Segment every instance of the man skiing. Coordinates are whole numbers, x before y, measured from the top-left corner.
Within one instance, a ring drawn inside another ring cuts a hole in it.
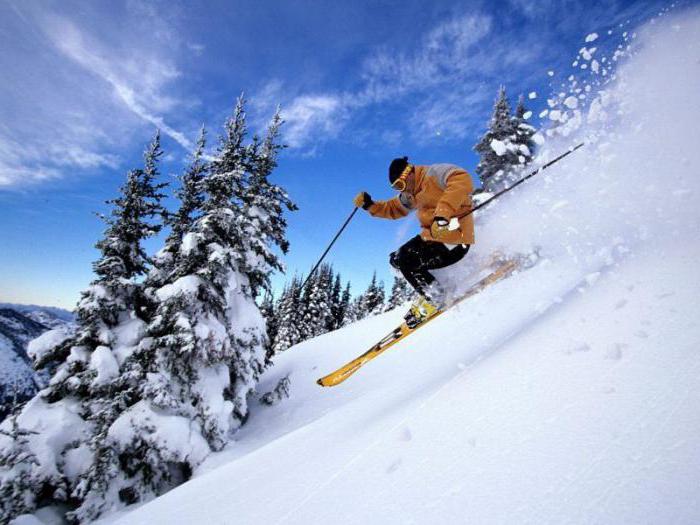
[[[423,166],[409,164],[407,157],[392,160],[389,169],[389,182],[400,194],[386,201],[374,201],[367,192],[360,192],[354,199],[354,204],[368,211],[372,216],[396,220],[407,215],[415,209],[421,226],[421,233],[410,240],[390,255],[390,264],[400,272],[419,294],[405,318],[408,327],[413,328],[445,306],[445,290],[429,271],[452,265],[462,259],[474,242],[474,227],[472,215],[455,218],[471,209],[471,195],[473,187],[470,175],[463,168],[450,164],[438,164]]]

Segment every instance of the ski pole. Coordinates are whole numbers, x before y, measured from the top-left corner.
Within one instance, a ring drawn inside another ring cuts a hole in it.
[[[511,186],[497,193],[490,198],[465,213],[455,216],[455,218],[460,219],[471,214],[487,205],[500,196],[513,189],[527,180],[533,177],[540,172],[554,164],[583,146],[585,143],[581,143],[540,167],[518,181]]]
[[[302,284],[301,288],[303,288],[314,273],[317,269],[333,245],[346,227],[349,223],[359,208],[355,207],[344,223],[321,256],[318,261],[312,269],[307,277]]]

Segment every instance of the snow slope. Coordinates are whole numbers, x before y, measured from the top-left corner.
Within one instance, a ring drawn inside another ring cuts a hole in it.
[[[272,407],[257,405],[228,449],[207,459],[190,482],[143,506],[102,520],[124,524],[177,523],[305,524],[310,523],[700,523],[700,450],[696,443],[700,430],[700,324],[698,320],[700,213],[698,209],[700,152],[695,144],[700,113],[700,11],[696,8],[674,18],[666,16],[639,30],[634,54],[617,70],[614,83],[598,85],[591,67],[577,85],[592,84],[597,94],[582,107],[563,109],[564,125],[548,139],[541,160],[583,139],[588,145],[479,216],[476,246],[458,270],[444,273],[441,278],[460,285],[478,277],[478,267],[494,249],[540,253],[539,263],[460,305],[374,361],[340,387],[319,388],[314,380],[357,355],[401,319],[401,311],[389,312],[293,347],[277,359],[260,386],[260,392],[272,389],[283,376],[291,378],[290,398]]]

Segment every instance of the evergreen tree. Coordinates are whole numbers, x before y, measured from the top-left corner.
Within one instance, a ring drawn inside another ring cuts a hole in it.
[[[384,286],[383,282],[378,283],[377,280],[376,272],[374,272],[371,282],[365,292],[363,293],[357,306],[360,312],[361,318],[376,314],[382,311],[384,304]]]
[[[323,265],[319,274],[318,289],[318,293],[323,304],[321,318],[319,322],[318,335],[329,332],[334,329],[334,299],[333,295],[334,285],[334,273],[331,265]]]
[[[283,146],[278,143],[282,122],[279,108],[273,118],[262,141],[256,136],[246,151],[245,165],[248,171],[248,183],[240,197],[243,207],[242,211],[248,222],[244,238],[248,249],[263,261],[245,270],[255,296],[262,289],[270,291],[269,277],[272,271],[284,271],[284,266],[274,251],[275,247],[286,254],[289,244],[286,238],[286,221],[283,216],[284,209],[291,211],[297,210],[296,206],[281,187],[271,182],[270,177],[277,165],[278,155]],[[244,104],[241,96],[240,105]]]
[[[208,165],[204,158],[206,143],[206,130],[202,127],[190,164],[179,178],[180,186],[174,194],[179,202],[177,211],[166,216],[166,225],[170,227],[170,232],[163,246],[154,259],[154,264],[149,273],[149,281],[150,289],[154,289],[165,284],[166,280],[177,264],[177,258],[184,236],[191,230],[194,223],[201,215],[205,198],[204,193],[203,182],[208,170]]]
[[[172,269],[165,280],[148,281],[158,305],[145,337],[128,364],[130,373],[139,380],[138,400],[110,428],[121,427],[118,439],[112,439],[111,448],[116,451],[125,475],[114,476],[110,484],[120,487],[120,499],[127,503],[149,499],[184,481],[209,452],[222,449],[230,436],[248,417],[248,400],[264,367],[267,345],[265,322],[255,301],[257,291],[274,268],[275,260],[265,256],[275,239],[269,237],[251,241],[251,235],[262,228],[258,217],[254,217],[247,200],[254,178],[250,171],[255,162],[253,148],[244,145],[246,130],[244,102],[240,97],[233,115],[227,122],[215,157],[205,170],[201,163],[202,139],[187,177],[179,217],[171,233]],[[154,431],[165,422],[175,436],[186,432],[187,440],[182,441]],[[198,197],[204,190],[204,201]]]
[[[363,319],[369,315],[364,306],[364,294],[360,294],[352,299],[349,303],[346,316],[346,324],[350,324],[354,323]]]
[[[295,276],[290,285],[286,287],[280,298],[279,302],[276,309],[277,313],[277,324],[278,328],[276,337],[273,346],[274,353],[281,352],[302,341],[301,320],[303,313],[301,305],[302,282],[298,276]]]
[[[265,364],[270,364],[272,356],[274,355],[273,346],[277,336],[278,328],[278,318],[272,294],[270,292],[266,292],[260,307],[261,313],[266,322],[267,339]]]
[[[328,327],[332,322],[331,302],[332,286],[332,271],[329,265],[323,264],[318,269],[314,275],[309,278],[304,289],[302,297],[302,302],[303,314],[301,323],[303,340],[318,336],[328,331]]]
[[[536,144],[533,138],[536,132],[534,127],[527,123],[525,116],[528,112],[525,106],[524,97],[521,93],[519,97],[514,116],[513,118],[516,129],[516,134],[514,142],[518,149],[518,160],[521,169],[532,161],[534,154]]]
[[[525,115],[528,111],[525,105],[524,95],[520,94],[518,98],[518,103],[516,107],[514,118],[515,118],[516,125],[526,120]]]
[[[337,317],[338,321],[338,327],[344,326],[348,323],[351,316],[350,308],[351,306],[350,301],[351,303],[351,285],[349,281],[348,281],[344,290],[341,297],[340,304],[338,311]]]
[[[160,138],[158,134],[146,152],[144,169],[131,171],[109,218],[105,237],[97,245],[102,255],[94,266],[96,277],[78,305],[79,330],[72,338],[37,353],[37,364],[59,363],[48,387],[29,403],[15,421],[30,428],[14,433],[3,424],[0,434],[0,493],[3,497],[2,520],[33,509],[40,503],[67,502],[73,509],[66,517],[75,522],[92,521],[108,508],[149,499],[183,482],[210,451],[222,449],[231,433],[246,420],[249,398],[264,366],[266,336],[264,320],[255,301],[258,291],[268,289],[270,272],[282,268],[273,250],[287,250],[281,210],[294,208],[281,188],[269,182],[279,148],[276,142],[281,121],[277,114],[265,139],[244,146],[246,130],[242,97],[228,122],[213,162],[203,162],[204,133],[201,137],[191,165],[183,176],[179,210],[167,219],[171,230],[164,248],[152,262],[142,247],[143,240],[159,232],[161,225],[153,218],[166,215],[160,203],[162,184],[157,184]],[[23,440],[24,432],[40,432],[42,440]],[[142,283],[151,262],[155,265]],[[29,460],[17,465],[19,456]],[[47,453],[45,442],[54,447]]]
[[[411,300],[415,297],[415,292],[406,279],[401,276],[394,276],[394,280],[389,298],[383,311],[388,311],[398,307]]]
[[[163,153],[160,144],[160,135],[158,131],[144,153],[144,169],[139,172],[137,197],[133,207],[142,210],[135,213],[131,222],[138,225],[131,228],[142,232],[132,242],[132,253],[139,253],[138,266],[134,266],[131,281],[135,291],[135,312],[138,322],[134,323],[133,316],[121,319],[117,329],[122,336],[115,339],[108,353],[103,345],[97,348],[91,357],[91,367],[94,371],[88,419],[92,426],[88,444],[93,456],[93,461],[72,492],[81,502],[77,509],[68,514],[69,519],[82,522],[96,518],[103,510],[119,501],[129,503],[134,501],[128,483],[123,482],[133,474],[124,459],[113,433],[113,428],[120,418],[124,418],[140,398],[143,376],[139,359],[138,337],[145,329],[152,303],[148,299],[143,284],[137,279],[148,271],[150,260],[143,249],[142,241],[158,233],[162,227],[161,223],[147,222],[144,218],[163,217],[167,215],[161,204],[164,195],[160,192],[167,184],[156,182],[159,176],[158,163]],[[96,266],[95,271],[99,277],[100,273]],[[130,334],[128,338],[122,337],[126,333]],[[114,203],[119,208],[118,198]]]
[[[485,190],[493,192],[503,188],[513,168],[519,165],[519,149],[517,143],[517,125],[511,113],[511,108],[506,95],[505,87],[501,86],[495,102],[492,116],[487,131],[480,141],[475,145],[474,150],[480,154],[480,161],[476,168],[476,172],[479,176]]]
[[[0,429],[0,520],[4,522],[43,503],[65,502],[73,508],[66,516],[72,522],[92,521],[108,508],[149,499],[186,480],[209,452],[223,448],[229,436],[248,416],[248,399],[264,367],[266,336],[264,320],[254,299],[260,290],[269,289],[269,273],[283,268],[273,250],[288,250],[282,209],[296,209],[283,190],[268,179],[277,165],[280,118],[277,112],[265,138],[244,146],[246,131],[243,97],[225,127],[214,161],[204,162],[205,134],[201,134],[191,164],[182,177],[177,212],[167,217],[161,204],[163,184],[157,183],[159,159],[163,154],[158,133],[145,152],[143,169],[131,170],[118,198],[114,198],[104,237],[96,245],[102,254],[93,267],[97,277],[83,294],[77,310],[79,328],[75,335],[36,353],[36,363],[56,365],[49,385]],[[143,241],[161,231],[160,217],[166,218],[171,229],[163,249],[152,261],[143,249]],[[32,433],[40,433],[41,439],[25,439]]]
[[[371,307],[370,311],[372,315],[376,315],[384,311],[385,299],[385,286],[384,281],[380,281],[376,286],[375,290],[376,304],[372,301],[368,304],[368,308]]]
[[[331,311],[331,315],[327,331],[331,331],[341,327],[342,325],[342,316],[341,311],[342,305],[341,298],[341,277],[339,273],[334,275],[335,277],[330,295]]]
[[[149,259],[143,248],[143,241],[159,232],[162,225],[153,218],[163,215],[160,190],[164,185],[156,182],[158,160],[161,155],[160,138],[158,133],[145,152],[145,168],[130,171],[117,199],[108,202],[114,207],[109,217],[102,216],[107,225],[104,236],[96,245],[101,255],[93,266],[96,277],[82,296],[76,310],[78,328],[74,335],[53,346],[43,348],[35,355],[35,367],[40,368],[51,362],[54,371],[48,386],[23,407],[13,423],[30,427],[0,441],[0,469],[3,473],[0,494],[11,495],[9,508],[3,503],[2,520],[19,512],[31,512],[39,502],[39,493],[46,502],[66,502],[79,507],[67,516],[72,521],[85,521],[96,517],[111,498],[119,495],[120,485],[110,483],[122,469],[117,452],[111,445],[110,427],[137,398],[138,382],[126,364],[135,352],[135,341],[145,328],[145,297],[140,279],[147,270]],[[24,433],[40,433],[41,439],[28,441],[17,438]],[[17,465],[17,446],[31,461]],[[82,458],[77,464],[72,458]]]
[[[37,506],[38,492],[32,492],[32,489],[46,486],[50,483],[54,492],[65,492],[67,487],[63,477],[59,475],[48,479],[40,471],[40,462],[32,448],[29,439],[35,432],[21,428],[18,419],[19,414],[15,412],[6,419],[0,431],[0,468],[8,474],[0,482],[0,523],[9,523],[15,516],[34,510]]]
[[[198,399],[197,408],[190,416],[200,423],[203,434],[212,450],[219,450],[225,443],[229,433],[240,425],[247,415],[247,396],[252,390],[263,367],[263,352],[266,341],[263,318],[255,302],[255,292],[251,280],[271,271],[266,261],[260,259],[248,239],[251,226],[242,196],[246,195],[250,183],[246,177],[249,150],[243,145],[246,132],[244,100],[240,97],[233,115],[226,123],[216,156],[210,164],[208,172],[201,182],[206,193],[201,216],[193,222],[190,232],[184,235],[176,267],[169,283],[157,290],[156,294],[160,300],[158,314],[149,328],[160,363],[158,369],[167,384],[175,385],[168,394],[175,400],[179,395],[177,388],[185,389],[185,399]],[[221,383],[222,389],[215,393],[207,392],[204,377]],[[152,398],[157,401],[160,390]]]
[[[175,194],[179,201],[179,206],[176,212],[169,216],[167,223],[172,229],[165,243],[166,248],[175,254],[185,235],[190,232],[197,219],[201,216],[205,198],[203,185],[208,169],[208,164],[204,158],[206,145],[206,129],[202,127],[189,165],[180,178],[180,186]]]

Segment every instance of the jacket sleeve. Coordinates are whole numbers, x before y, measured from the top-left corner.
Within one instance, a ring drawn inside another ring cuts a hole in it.
[[[385,201],[376,201],[367,209],[372,216],[389,219],[396,219],[404,217],[410,212],[410,209],[403,205],[398,196],[397,196]]]
[[[473,188],[470,175],[466,171],[461,170],[452,172],[447,178],[445,190],[436,207],[434,217],[443,217],[448,219],[456,215],[459,210],[471,202],[471,195]]]

